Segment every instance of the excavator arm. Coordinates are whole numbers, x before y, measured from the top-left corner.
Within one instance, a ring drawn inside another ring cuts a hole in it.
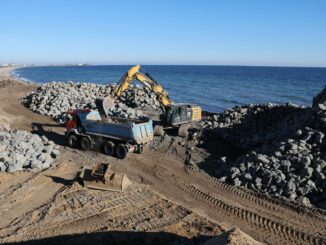
[[[165,89],[152,78],[147,73],[145,74],[139,72],[135,74],[135,79],[142,83],[145,86],[149,88],[156,94],[159,101],[163,107],[166,107],[171,105],[172,103],[173,105],[173,101],[170,100],[168,93]]]
[[[137,66],[132,67],[129,71],[124,74],[118,82],[119,86],[116,90],[114,90],[112,95],[117,98],[120,97],[123,92],[129,87],[133,80],[135,76],[135,74],[139,73],[140,69],[140,65],[135,65]]]
[[[129,87],[133,80],[136,80],[143,84],[146,88],[147,87],[157,95],[158,100],[161,104],[164,109],[166,107],[174,103],[170,100],[170,99],[167,91],[147,73],[141,73],[140,70],[141,69],[140,65],[135,65],[137,66],[132,67],[129,71],[125,73],[119,81],[118,83],[119,85],[117,89],[113,91],[112,96],[109,100],[113,102],[114,102],[115,99],[119,98],[124,91]],[[111,104],[113,103],[109,103],[107,104]]]

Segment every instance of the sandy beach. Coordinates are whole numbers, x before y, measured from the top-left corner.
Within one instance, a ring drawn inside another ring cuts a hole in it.
[[[13,67],[0,67],[0,79],[12,78],[11,73],[15,68]]]

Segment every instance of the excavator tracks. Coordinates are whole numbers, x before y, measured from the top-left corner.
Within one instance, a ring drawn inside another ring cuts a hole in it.
[[[224,183],[191,166],[186,166],[185,171],[190,174],[194,183],[190,182],[184,178],[177,175],[162,167],[155,167],[156,176],[162,179],[171,180],[180,188],[192,197],[210,206],[222,217],[236,221],[240,225],[261,231],[260,240],[271,242],[271,244],[326,244],[325,219],[323,212],[317,209],[313,209],[297,208],[290,204],[287,204],[281,201],[272,199],[256,193],[242,189],[237,188]],[[208,185],[214,188],[207,188]],[[234,202],[237,197],[238,202]],[[197,176],[200,179],[196,181]],[[257,210],[252,207],[258,207]],[[290,219],[286,218],[290,215]]]
[[[312,216],[317,219],[319,219],[324,222],[326,222],[326,210],[316,208],[299,206],[294,204],[277,199],[273,198],[258,192],[254,192],[247,189],[241,188],[236,187],[220,181],[219,179],[211,176],[197,168],[193,166],[189,165],[185,167],[185,171],[190,174],[198,176],[204,179],[212,186],[228,192],[231,192],[245,199],[253,202],[257,204],[273,210],[278,211],[282,208],[290,209],[300,214],[306,214],[306,216]]]
[[[34,239],[41,239],[43,238],[77,233],[81,231],[86,232],[90,232],[108,230],[131,231],[148,231],[160,228],[177,223],[190,214],[189,210],[183,207],[163,198],[145,186],[135,186],[124,192],[113,192],[83,189],[71,190],[64,190],[50,203],[33,211],[24,218],[20,218],[20,222],[14,222],[8,228],[1,231],[0,238],[0,242],[9,242],[13,238],[20,241]],[[35,222],[32,217],[41,217]]]

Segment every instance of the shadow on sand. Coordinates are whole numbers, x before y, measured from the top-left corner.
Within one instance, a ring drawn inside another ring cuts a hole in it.
[[[52,130],[45,130],[44,127],[49,127],[54,128],[52,127],[61,128],[63,127],[59,124],[53,123],[42,123],[44,124],[38,123],[32,123],[33,133],[35,133],[41,136],[45,136],[50,140],[54,142],[55,144],[63,146],[67,146],[67,140],[64,134],[61,134],[56,132]]]
[[[51,245],[57,244],[78,245],[95,244],[99,245],[104,244],[130,244],[134,245],[153,244],[157,245],[162,244],[198,244],[211,238],[210,236],[200,236],[190,239],[172,233],[164,232],[139,232],[117,231],[106,231],[108,232],[103,232],[87,233],[71,235],[65,235],[48,238],[18,242],[8,243],[3,244],[14,244],[31,245],[44,244]]]

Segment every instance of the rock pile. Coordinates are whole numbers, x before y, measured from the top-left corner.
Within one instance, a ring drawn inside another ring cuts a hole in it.
[[[0,171],[5,171],[11,173],[20,170],[29,170],[34,169],[41,170],[50,167],[51,163],[60,155],[59,146],[55,145],[54,142],[50,141],[44,136],[41,137],[35,134],[26,131],[5,129],[2,128],[0,131]]]
[[[70,109],[81,109],[86,108],[95,109],[95,99],[98,97],[104,97],[110,94],[110,92],[117,86],[113,84],[109,85],[99,85],[90,83],[56,82],[43,84],[43,85],[22,100],[22,102],[25,106],[38,113],[49,116],[59,121],[63,119],[63,115]],[[142,112],[138,109],[149,107],[155,109],[159,108],[159,103],[156,98],[156,95],[147,88],[139,86],[135,86],[131,85],[129,89],[125,91],[117,101],[115,106],[111,110],[111,115],[124,117],[127,118],[136,118],[142,115]]]
[[[322,129],[325,131],[326,129],[326,85],[325,87],[317,96],[313,98],[313,105],[312,107],[314,112],[315,122],[314,126],[317,128]]]
[[[222,180],[237,186],[247,187],[273,196],[297,201],[310,206],[310,202],[317,203],[321,200],[326,199],[326,140],[325,136],[326,116],[326,87],[313,101],[313,107],[309,108],[290,104],[280,105],[269,104],[265,105],[249,105],[230,109],[221,114],[212,115],[200,123],[200,127],[192,131],[190,138],[208,143],[213,138],[222,138],[243,149],[246,153],[234,160],[223,157],[218,160],[214,174]]]
[[[316,202],[326,190],[326,156],[325,152],[326,146],[326,138],[323,132],[307,127],[303,129],[299,129],[293,137],[281,142],[268,154],[259,153],[252,151],[240,157],[233,162],[225,158],[221,158],[218,162],[215,174],[223,181],[227,181],[237,186],[243,186],[279,197],[283,196],[292,200],[304,201],[307,205],[310,199]]]
[[[311,110],[306,107],[292,104],[277,105],[269,103],[270,104],[254,105],[247,105],[239,107],[235,107],[227,110],[223,113],[210,116],[201,123],[201,128],[204,128],[204,135],[207,131],[209,136],[220,137],[231,142],[244,149],[251,149],[266,145],[272,145],[293,134],[304,125],[308,124],[311,118]]]

